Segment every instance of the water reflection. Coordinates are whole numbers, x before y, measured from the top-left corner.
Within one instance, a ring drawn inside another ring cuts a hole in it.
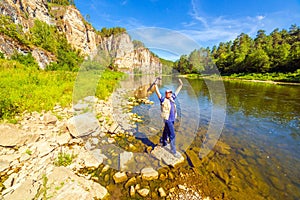
[[[300,199],[300,144],[299,133],[300,128],[299,124],[300,108],[300,87],[296,86],[266,84],[262,83],[235,81],[224,81],[226,91],[227,103],[227,114],[224,128],[220,140],[231,146],[230,153],[219,153],[202,160],[197,169],[203,174],[210,177],[215,187],[219,187],[230,193],[229,197],[235,199]],[[190,147],[193,151],[200,148],[211,121],[211,114],[213,109],[222,108],[224,102],[217,90],[214,93],[214,99],[208,85],[216,85],[216,80],[194,80],[187,80],[192,89],[184,88],[180,95],[181,102],[198,101],[201,113],[200,117],[198,133]],[[180,109],[185,110],[185,114],[181,114],[181,119],[190,118],[188,113],[193,111],[192,107],[180,105]],[[169,81],[164,82],[163,88],[175,87],[171,77]],[[179,125],[188,127],[190,121],[185,121]],[[221,179],[220,183],[214,182],[215,178],[212,174]],[[143,113],[143,108],[139,107],[135,111]],[[188,129],[178,131],[181,134],[187,133]],[[157,101],[153,94],[149,99]]]

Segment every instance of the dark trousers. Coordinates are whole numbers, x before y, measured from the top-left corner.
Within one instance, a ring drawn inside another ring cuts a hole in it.
[[[171,152],[175,154],[176,153],[175,138],[174,121],[165,120],[165,124],[162,137],[162,142],[163,146],[166,146],[167,144],[167,139],[169,138],[170,140]]]

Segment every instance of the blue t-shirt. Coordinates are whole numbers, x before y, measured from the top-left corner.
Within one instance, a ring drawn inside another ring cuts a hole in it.
[[[170,98],[171,98],[170,102],[171,106],[169,118],[168,120],[174,122],[175,120],[175,102],[176,96],[173,92],[172,95]],[[164,102],[164,101],[166,97],[162,97],[160,100],[161,103]]]

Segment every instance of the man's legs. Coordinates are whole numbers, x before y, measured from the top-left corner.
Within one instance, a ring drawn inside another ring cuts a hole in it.
[[[165,124],[161,140],[162,145],[165,146],[167,145],[167,139],[169,134],[169,130],[167,122],[165,122]]]
[[[168,132],[168,136],[170,139],[171,152],[174,154],[176,154],[175,136],[174,123],[175,122],[169,121],[167,120],[165,123],[165,128],[167,125]]]

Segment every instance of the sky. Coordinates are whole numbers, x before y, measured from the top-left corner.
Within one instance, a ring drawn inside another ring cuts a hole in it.
[[[188,54],[194,49],[198,49],[201,47],[211,47],[220,43],[234,40],[240,33],[245,33],[254,38],[258,30],[265,30],[268,35],[276,28],[288,30],[292,24],[300,25],[300,0],[176,0],[91,0],[87,2],[86,0],[75,0],[75,4],[82,14],[96,29],[100,30],[104,27],[108,28],[115,27],[125,27],[131,38],[142,41],[148,48],[161,57],[172,60],[176,59],[179,55]]]

